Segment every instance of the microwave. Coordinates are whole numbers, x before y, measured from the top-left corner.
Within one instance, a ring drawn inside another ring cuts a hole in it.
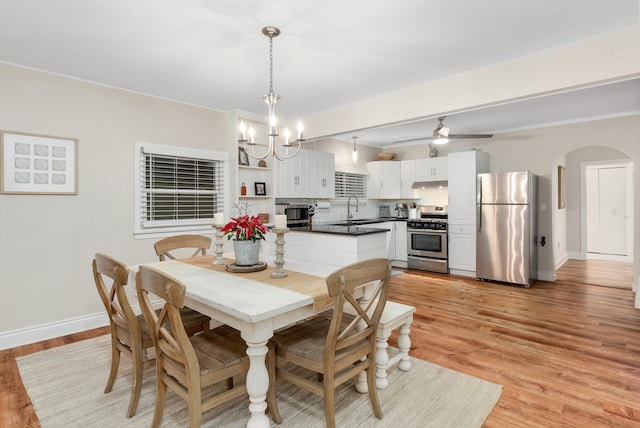
[[[277,207],[277,211],[281,212],[287,216],[287,227],[297,227],[306,226],[308,223],[309,213],[309,209],[308,205],[282,205]]]

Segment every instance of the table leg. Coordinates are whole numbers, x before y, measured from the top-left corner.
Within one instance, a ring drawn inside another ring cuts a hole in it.
[[[250,361],[250,365],[246,380],[246,386],[250,402],[249,409],[251,413],[251,417],[247,423],[247,428],[270,428],[270,422],[265,413],[267,406],[266,399],[269,383],[269,379],[265,359],[268,350],[267,341],[254,343],[246,341],[248,347],[246,352]]]

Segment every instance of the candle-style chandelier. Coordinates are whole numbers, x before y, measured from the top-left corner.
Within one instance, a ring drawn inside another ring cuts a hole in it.
[[[301,142],[303,142],[303,126],[301,121],[298,122],[297,129],[297,135],[294,141],[291,140],[291,135],[288,129],[284,129],[284,140],[280,145],[282,151],[278,150],[276,143],[276,137],[279,136],[277,125],[277,119],[275,113],[275,108],[280,98],[273,90],[273,38],[279,35],[280,31],[277,27],[267,26],[262,29],[262,33],[269,38],[270,72],[270,83],[269,92],[262,97],[268,107],[269,127],[267,149],[265,153],[261,155],[256,153],[256,146],[261,145],[255,142],[255,131],[251,125],[247,131],[246,125],[242,119],[239,125],[240,137],[238,141],[244,148],[248,156],[254,159],[265,159],[267,156],[272,155],[279,160],[289,159],[297,155],[300,149]]]

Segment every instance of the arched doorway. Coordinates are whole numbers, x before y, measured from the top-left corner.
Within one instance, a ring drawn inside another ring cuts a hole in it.
[[[552,223],[554,240],[553,245],[553,256],[556,270],[569,259],[585,260],[591,258],[602,258],[607,259],[609,257],[589,257],[589,232],[588,224],[591,219],[596,218],[599,214],[593,211],[597,204],[593,205],[593,189],[588,189],[593,183],[593,179],[588,180],[589,169],[596,169],[600,166],[605,167],[624,167],[624,187],[606,189],[607,181],[603,179],[606,193],[624,192],[624,195],[615,195],[625,198],[629,210],[623,214],[618,212],[618,221],[626,223],[617,226],[625,226],[628,239],[628,253],[622,257],[611,256],[610,260],[633,262],[633,177],[632,173],[633,161],[631,157],[622,151],[610,147],[600,146],[587,146],[567,153],[554,161],[552,177]],[[559,202],[560,192],[564,189],[566,193],[566,205],[562,208]],[[565,183],[559,182],[558,175],[559,167],[564,167],[565,173]],[[610,219],[600,222],[605,229],[607,222],[615,221]],[[605,200],[600,205],[609,203]],[[590,198],[592,203],[586,203]]]

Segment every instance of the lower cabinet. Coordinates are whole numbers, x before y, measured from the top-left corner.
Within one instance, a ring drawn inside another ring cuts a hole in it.
[[[450,272],[459,275],[464,276],[475,277],[476,263],[476,235],[475,226],[463,225],[455,225],[449,224],[448,237],[448,261]]]
[[[407,235],[407,223],[404,221],[394,221],[395,229],[395,260],[401,262],[408,263]]]
[[[387,258],[393,262],[402,262],[400,263],[395,263],[405,267],[408,261],[407,240],[407,223],[403,221],[392,221],[388,222],[376,223],[367,225],[367,227],[376,227],[390,229],[386,234]]]

